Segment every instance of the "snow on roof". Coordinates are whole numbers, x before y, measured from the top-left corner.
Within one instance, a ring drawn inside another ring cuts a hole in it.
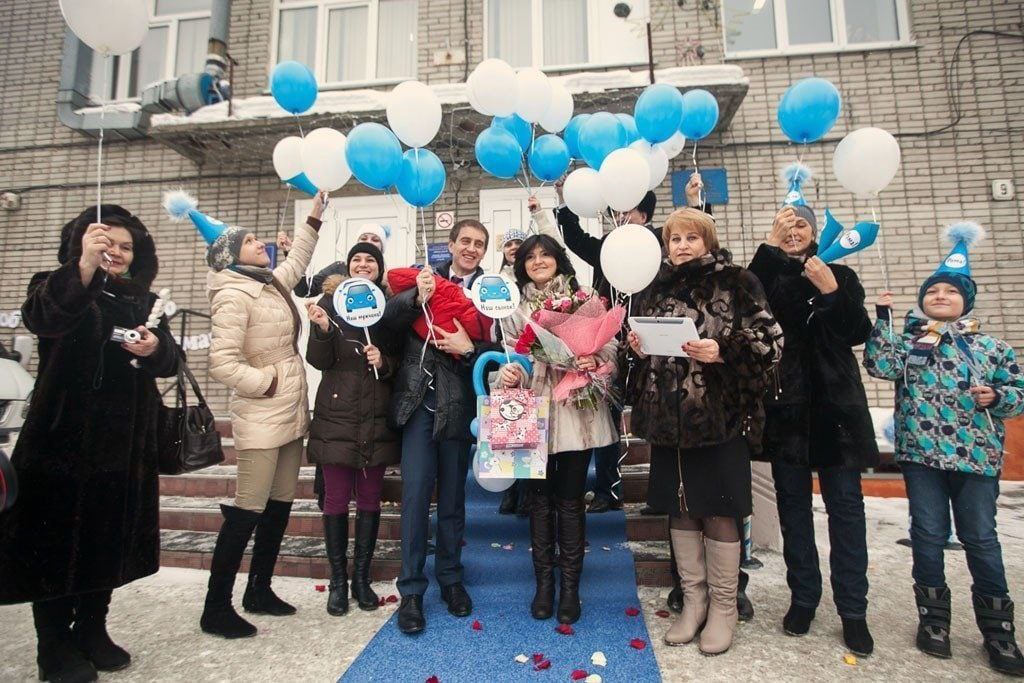
[[[190,115],[174,114],[160,114],[152,116],[151,125],[157,127],[287,117],[292,116],[279,107],[270,95],[261,95],[244,98],[235,98],[232,103],[232,117],[227,117],[227,102],[206,106]],[[738,65],[717,65],[676,67],[655,70],[655,81],[688,88],[722,85],[749,85],[749,80]],[[648,83],[648,72],[644,70],[634,71],[622,69],[608,72],[584,72],[550,77],[552,81],[560,82],[571,94],[600,92],[631,88],[644,88]],[[383,111],[386,107],[389,91],[372,89],[354,89],[350,90],[322,90],[314,105],[306,114],[341,113],[367,111]],[[455,105],[468,103],[465,83],[439,83],[430,85],[443,105]],[[139,110],[139,103],[129,102],[108,105],[107,112],[115,107],[121,111]],[[97,106],[79,112],[100,111]]]

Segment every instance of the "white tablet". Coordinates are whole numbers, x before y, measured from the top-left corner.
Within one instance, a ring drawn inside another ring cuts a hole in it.
[[[700,338],[693,320],[685,317],[680,318],[670,317],[629,317],[630,328],[640,336],[642,352],[648,355],[676,357],[688,357],[686,353],[682,351],[682,346],[687,342],[700,340]]]

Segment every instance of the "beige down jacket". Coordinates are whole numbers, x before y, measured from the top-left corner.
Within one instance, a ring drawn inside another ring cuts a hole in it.
[[[207,289],[211,303],[212,339],[209,356],[209,372],[211,377],[232,389],[230,414],[236,449],[267,449],[279,447],[306,435],[310,426],[306,374],[303,358],[296,347],[301,325],[298,311],[293,301],[272,284],[264,284],[242,274],[226,269],[208,272]],[[293,247],[287,259],[272,272],[284,292],[290,292],[304,274],[311,259],[318,235],[314,228],[304,225],[297,229]],[[278,382],[273,397],[264,396],[275,376]]]

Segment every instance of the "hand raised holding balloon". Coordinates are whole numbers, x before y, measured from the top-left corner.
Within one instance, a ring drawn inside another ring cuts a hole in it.
[[[106,252],[113,244],[108,236],[109,228],[104,224],[94,223],[89,225],[82,239],[82,252],[79,262],[80,275],[84,286],[88,287],[97,269],[106,269],[103,263]]]
[[[307,306],[307,311],[310,321],[321,329],[321,331],[326,333],[329,328],[329,317],[325,310],[314,303],[309,303]]]
[[[429,266],[425,266],[417,276],[416,280],[418,291],[418,301],[420,305],[424,305],[428,303],[434,292],[435,286],[433,271]]]
[[[317,220],[321,219],[325,208],[328,202],[329,194],[327,191],[319,191],[315,197],[312,209],[310,215]]]
[[[277,236],[276,244],[278,248],[283,254],[287,254],[291,249],[293,244],[291,239],[286,232],[280,231]]]
[[[823,294],[830,294],[838,290],[839,287],[834,274],[829,266],[822,261],[819,257],[815,256],[807,260],[804,271],[810,282]]]
[[[531,213],[535,213],[541,209],[540,203],[538,199],[535,195],[531,195],[528,199],[528,208]]]
[[[894,301],[894,296],[893,292],[889,291],[885,291],[881,293],[876,301],[876,306],[892,309]]]
[[[686,186],[685,191],[688,206],[693,207],[699,207],[701,204],[701,192],[704,186],[701,176],[697,171],[691,174]]]

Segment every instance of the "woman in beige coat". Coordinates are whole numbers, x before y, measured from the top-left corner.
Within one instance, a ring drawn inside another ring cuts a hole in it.
[[[255,529],[255,537],[243,605],[246,612],[281,616],[293,614],[297,610],[274,595],[270,583],[294,497],[305,435],[309,426],[307,387],[303,357],[296,346],[302,322],[290,293],[309,265],[318,236],[325,199],[323,194],[316,197],[308,223],[297,230],[293,248],[284,262],[271,271],[264,244],[245,228],[229,227],[209,247],[207,259],[211,268],[207,283],[212,315],[212,338],[209,375],[232,389],[230,409],[238,466],[235,506],[221,505],[224,518],[211,563],[211,573],[201,625],[203,631],[228,638],[255,636],[256,628],[236,613],[231,603],[231,592],[245,547]]]
[[[529,386],[537,395],[551,398],[548,422],[548,455],[546,480],[533,482],[530,511],[531,542],[536,581],[536,594],[531,604],[531,613],[535,619],[550,619],[554,610],[554,552],[556,523],[561,562],[560,591],[557,615],[559,623],[574,624],[580,617],[579,585],[585,546],[585,492],[587,472],[592,449],[611,445],[618,439],[608,403],[599,399],[596,407],[577,407],[573,401],[553,400],[554,389],[566,372],[535,361],[534,374]],[[547,235],[535,235],[526,239],[520,247],[515,264],[516,278],[522,292],[522,303],[511,324],[510,337],[520,335],[526,322],[547,298],[572,297],[580,289],[567,254],[558,241]],[[575,358],[577,369],[591,371],[617,360],[616,341],[610,341],[596,355]],[[499,381],[505,387],[518,386],[526,380],[516,364],[503,366]]]

